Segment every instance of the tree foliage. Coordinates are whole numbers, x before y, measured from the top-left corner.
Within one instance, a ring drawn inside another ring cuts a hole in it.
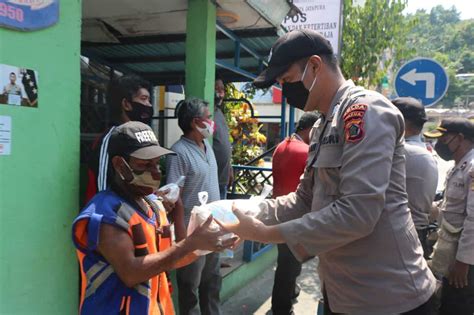
[[[402,64],[414,57],[425,57],[432,58],[441,63],[448,73],[450,83],[447,94],[440,102],[440,106],[452,107],[461,104],[465,101],[467,95],[474,95],[474,79],[458,80],[456,74],[474,72],[474,20],[461,20],[459,12],[453,7],[446,9],[441,6],[433,7],[430,12],[423,10],[418,10],[415,14],[403,15],[407,0],[366,0],[362,6],[356,5],[354,0],[344,0],[344,18],[341,59],[341,67],[344,75],[348,78],[352,78],[357,84],[373,88],[380,85],[383,77],[389,77],[393,82],[393,76]]]
[[[267,140],[264,134],[263,135],[260,131],[263,125],[259,123],[258,118],[252,117],[251,116],[250,104],[242,101],[237,102],[226,102],[224,111],[230,132],[230,140],[233,146],[232,161],[233,164],[244,165],[258,156],[263,153],[263,148]],[[230,99],[251,98],[252,94],[248,95],[244,86],[244,93],[238,90],[233,83],[226,83],[226,89],[225,98]]]
[[[344,17],[341,60],[341,66],[343,73],[347,78],[351,78],[360,85],[373,87],[379,84],[393,61],[403,59],[413,54],[413,50],[405,46],[408,31],[414,26],[414,21],[405,19],[402,13],[407,4],[407,0],[366,0],[363,6],[356,5],[354,0],[344,0],[344,6],[343,13]]]
[[[462,104],[465,100],[467,95],[474,95],[474,79],[468,79],[461,80],[456,78],[456,74],[467,73],[474,73],[474,20],[460,20],[460,14],[454,6],[446,10],[441,6],[437,6],[432,8],[430,12],[421,9],[414,14],[408,16],[407,19],[415,24],[408,36],[407,45],[409,48],[415,51],[416,56],[432,58],[441,63],[448,73],[450,84],[446,96],[440,101],[440,106],[451,107]]]

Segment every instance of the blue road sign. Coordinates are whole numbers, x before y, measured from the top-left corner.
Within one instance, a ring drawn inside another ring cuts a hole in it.
[[[420,100],[423,105],[427,107],[436,104],[445,94],[449,85],[448,75],[442,66],[435,60],[427,58],[416,58],[404,64],[399,70],[395,78],[395,90],[398,96],[403,97],[412,97]]]
[[[59,15],[59,0],[0,0],[0,27],[4,27],[22,31],[31,31],[45,28],[53,25],[58,21]]]

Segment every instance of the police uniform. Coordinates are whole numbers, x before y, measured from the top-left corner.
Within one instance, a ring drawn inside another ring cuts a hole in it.
[[[424,257],[428,258],[431,251],[427,243],[427,236],[429,221],[429,216],[431,211],[432,203],[435,197],[438,180],[438,172],[436,160],[427,149],[411,143],[407,141],[405,144],[406,168],[406,189],[408,197],[408,206],[416,228],[424,253]]]
[[[407,196],[405,191],[404,120],[399,111],[382,95],[356,87],[350,80],[339,88],[333,99],[327,117],[322,116],[313,127],[307,167],[296,192],[267,202],[262,220],[268,224],[277,224],[287,244],[297,258],[302,261],[317,255],[320,261],[319,270],[332,312],[350,314],[397,314],[413,310],[430,299],[435,289],[435,278],[426,264],[414,224],[407,207]]]
[[[456,230],[461,231],[456,256],[456,260],[466,263],[470,265],[474,265],[474,177],[474,149],[468,152],[459,163],[452,168],[449,172],[446,181],[445,199],[441,207],[441,221],[445,221]]]
[[[427,149],[425,144],[422,140],[420,134],[417,134],[409,136],[405,136],[406,176],[406,190],[408,197],[408,205],[421,243],[423,248],[425,258],[429,258],[431,250],[427,243],[429,217],[436,192],[438,181],[438,171],[436,161],[431,153]],[[424,106],[416,99],[409,97],[399,97],[390,101],[401,111],[405,120],[421,129],[426,121],[428,120]]]
[[[449,171],[446,180],[445,198],[440,208],[440,229],[438,232],[438,240],[434,247],[434,251],[432,259],[432,266],[433,270],[443,277],[443,284],[441,298],[441,314],[453,314],[462,315],[467,314],[471,315],[474,310],[474,149],[472,149]],[[448,277],[455,260],[469,265],[468,278],[468,286],[461,289],[449,285]]]

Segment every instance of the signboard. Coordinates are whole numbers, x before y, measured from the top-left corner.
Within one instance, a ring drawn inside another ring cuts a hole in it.
[[[31,31],[49,27],[57,23],[59,16],[59,0],[0,0],[0,26],[22,31]]]
[[[303,12],[292,17],[287,16],[282,23],[287,29],[289,31],[296,29],[311,29],[319,32],[325,36],[330,42],[336,55],[338,55],[340,50],[339,44],[340,40],[341,18],[341,0],[294,0],[293,4],[299,8]]]
[[[445,95],[449,85],[448,75],[442,66],[435,60],[427,58],[416,58],[408,62],[401,67],[395,77],[395,90],[398,96],[403,97],[412,97],[417,99],[426,107],[434,105]]]
[[[0,116],[0,155],[10,155],[11,153],[11,117],[9,116]]]
[[[0,64],[0,104],[30,107],[38,107],[38,97],[39,93],[38,84],[38,73],[33,70],[4,64]]]

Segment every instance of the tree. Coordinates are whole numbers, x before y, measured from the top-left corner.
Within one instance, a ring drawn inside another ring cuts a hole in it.
[[[413,49],[407,49],[405,44],[408,32],[415,22],[405,19],[402,13],[407,4],[407,0],[366,0],[363,6],[356,5],[353,0],[345,0],[343,13],[344,19],[341,61],[341,67],[344,75],[352,79],[356,82],[367,87],[379,85],[394,60],[401,60],[413,54]]]
[[[439,106],[450,107],[456,106],[466,101],[466,95],[473,95],[474,91],[473,80],[460,80],[456,78],[456,74],[474,72],[474,20],[470,20],[460,21],[460,14],[454,6],[446,10],[441,6],[436,6],[428,13],[422,9],[406,18],[415,23],[407,38],[407,46],[414,51],[416,56],[432,58],[439,62],[447,71],[449,78],[449,87],[446,96],[440,101]]]

